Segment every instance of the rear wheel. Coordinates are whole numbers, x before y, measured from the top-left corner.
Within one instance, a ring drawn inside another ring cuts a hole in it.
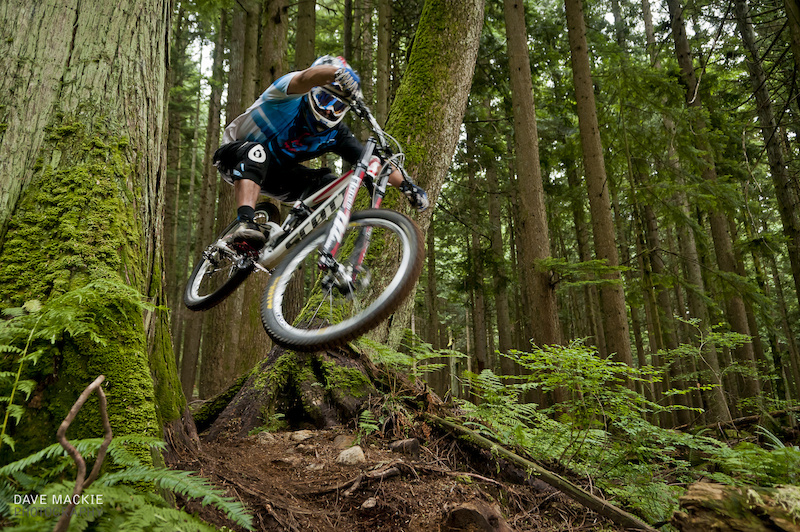
[[[266,333],[279,345],[301,351],[311,351],[340,345],[372,329],[393,312],[413,289],[423,266],[424,248],[421,232],[415,223],[405,215],[389,210],[370,209],[354,213],[334,257],[336,266],[323,272],[318,266],[319,250],[325,241],[330,224],[317,229],[297,245],[273,272],[262,299],[261,314]],[[366,237],[370,242],[360,268],[353,267],[364,250],[362,243]]]
[[[232,244],[228,238],[239,222],[235,220],[219,235],[216,241],[205,249],[188,280],[184,295],[184,303],[191,310],[206,310],[218,304],[234,291],[247,277],[252,271],[254,262],[257,258],[257,252],[245,244]],[[260,224],[265,224],[275,207],[267,203],[256,205],[256,213],[254,220]]]

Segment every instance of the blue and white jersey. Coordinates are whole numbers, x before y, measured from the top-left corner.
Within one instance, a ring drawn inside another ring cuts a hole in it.
[[[287,94],[288,85],[297,72],[293,72],[283,76],[270,85],[250,107],[226,127],[223,137],[223,144],[244,140],[258,142],[267,147],[272,157],[272,163],[285,164],[307,160],[332,151],[349,160],[354,155],[341,153],[341,144],[350,144],[353,135],[341,122],[336,128],[319,131],[309,123],[308,113],[304,112],[306,94]],[[348,146],[347,152],[352,152],[353,148]]]

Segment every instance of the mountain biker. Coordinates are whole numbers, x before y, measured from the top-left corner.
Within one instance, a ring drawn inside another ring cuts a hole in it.
[[[232,235],[234,242],[245,242],[259,250],[267,240],[253,220],[256,202],[261,192],[282,201],[295,201],[306,191],[315,190],[336,178],[328,169],[312,170],[299,163],[329,152],[335,153],[351,164],[355,164],[361,155],[362,145],[342,121],[349,108],[348,103],[327,88],[347,97],[360,95],[360,78],[343,58],[326,55],[315,60],[309,68],[284,75],[273,83],[245,112],[230,123],[224,131],[223,144],[216,152],[213,159],[223,178],[233,185],[239,223]],[[422,188],[404,181],[401,173],[395,169],[389,177],[389,184],[398,187],[407,197],[412,206],[421,211],[429,206],[427,194]]]

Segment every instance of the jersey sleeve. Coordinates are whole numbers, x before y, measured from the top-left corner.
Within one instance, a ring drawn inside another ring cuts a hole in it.
[[[363,145],[359,141],[352,133],[347,126],[341,123],[336,127],[339,129],[338,141],[332,151],[353,166],[357,162],[363,149]]]
[[[298,72],[291,72],[282,76],[272,83],[263,94],[262,97],[265,101],[275,101],[292,99],[296,99],[302,97],[302,94],[293,94],[291,95],[287,94],[288,86],[294,76],[298,74]]]

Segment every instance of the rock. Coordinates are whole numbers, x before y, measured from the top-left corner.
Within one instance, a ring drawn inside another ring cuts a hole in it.
[[[296,446],[295,450],[300,453],[310,455],[316,455],[316,446],[312,445],[304,444],[300,444]]]
[[[303,461],[302,457],[290,455],[272,460],[273,463],[285,465],[291,467],[296,467],[300,465]]]
[[[335,437],[333,441],[333,446],[339,449],[345,449],[352,446],[355,440],[355,436],[348,434],[340,434]]]
[[[371,497],[367,499],[361,504],[360,509],[365,510],[367,510],[372,509],[376,507],[378,503],[377,499],[375,497]]]
[[[397,452],[412,456],[412,457],[417,458],[420,452],[420,441],[416,438],[411,438],[393,442],[389,445],[389,449],[393,452]]]
[[[497,505],[491,505],[479,500],[458,504],[449,505],[445,507],[445,513],[440,528],[440,532],[453,532],[465,530],[471,530],[487,532],[514,532],[502,516]]]
[[[277,439],[274,434],[265,431],[257,434],[256,439],[258,443],[266,445],[274,443]]]
[[[314,432],[310,430],[300,430],[292,433],[290,437],[292,441],[301,442],[310,439],[314,436]]]
[[[306,468],[307,470],[312,471],[320,471],[324,469],[325,465],[323,462],[317,462],[309,464]]]
[[[367,462],[363,451],[360,446],[353,446],[340,452],[336,460],[337,464],[349,466],[355,466]]]

